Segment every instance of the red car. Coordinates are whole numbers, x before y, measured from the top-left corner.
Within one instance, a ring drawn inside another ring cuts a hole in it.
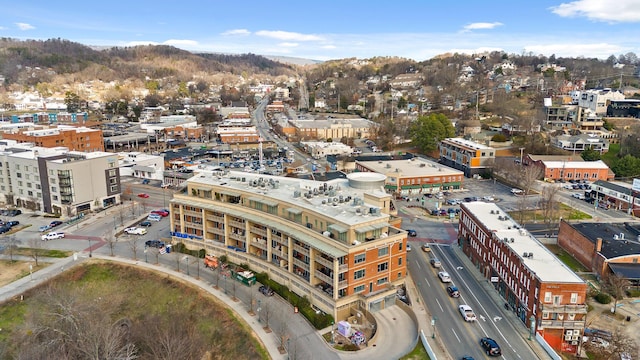
[[[141,193],[137,195],[138,197],[143,198],[149,198],[149,195],[145,193]]]
[[[165,217],[169,215],[169,212],[168,212],[164,210],[154,210],[150,212],[153,214],[161,215],[159,216]]]

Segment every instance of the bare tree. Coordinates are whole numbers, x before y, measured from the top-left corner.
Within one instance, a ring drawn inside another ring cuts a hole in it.
[[[42,243],[41,239],[36,238],[32,238],[28,240],[28,241],[30,257],[34,260],[36,268],[38,265],[39,258],[40,256],[42,251],[43,245],[43,241]]]
[[[16,251],[17,247],[17,245],[21,243],[16,237],[14,234],[13,234],[8,237],[7,238],[7,249],[10,257],[10,261],[14,261],[13,257]]]
[[[269,306],[268,301],[265,301],[263,307],[262,305],[262,309],[261,314],[263,314],[262,317],[263,317],[265,322],[265,326],[264,327],[265,331],[270,332],[271,330],[269,324],[270,314],[270,310]]]
[[[168,316],[160,316],[155,314],[151,314],[143,320],[141,325],[137,330],[136,335],[141,338],[142,342],[147,349],[153,359],[168,360],[179,360],[200,359],[202,356],[201,350],[204,345],[205,341],[201,331],[195,326],[196,322],[189,310],[177,306],[168,308]],[[175,319],[181,319],[177,322]]]
[[[138,260],[138,240],[137,236],[133,235],[132,237],[130,234],[128,242],[132,255],[133,260]]]
[[[103,233],[103,239],[106,243],[109,248],[110,252],[110,256],[114,257],[114,249],[118,239],[115,233],[115,230],[108,230]]]
[[[122,297],[118,296],[109,297],[108,301],[93,298],[88,289],[78,289],[49,287],[34,297],[39,310],[30,312],[26,318],[23,331],[15,331],[16,335],[13,340],[16,344],[17,353],[16,358],[22,358],[43,359],[47,358],[86,359],[136,359],[138,350],[134,343],[129,340],[130,322],[126,319],[121,319],[114,322],[110,317],[122,303]]]
[[[560,190],[559,186],[551,185],[547,185],[543,187],[541,195],[540,206],[542,207],[544,218],[545,223],[550,224],[553,222],[555,211],[557,207],[557,203],[556,199],[557,195]]]
[[[618,327],[612,334],[610,338],[604,339],[596,338],[592,338],[584,344],[584,350],[592,354],[592,358],[602,360],[616,360],[621,359],[622,354],[637,354],[637,345],[634,338],[631,337],[626,334]]]
[[[610,294],[614,297],[615,301],[614,300],[613,313],[617,312],[617,305],[618,301],[623,299],[625,294],[626,289],[630,286],[629,280],[618,274],[611,274],[607,277],[605,286]]]
[[[521,186],[526,195],[529,195],[536,181],[541,178],[543,174],[543,170],[541,168],[534,166],[528,166],[520,165],[520,170],[516,174],[519,186]]]

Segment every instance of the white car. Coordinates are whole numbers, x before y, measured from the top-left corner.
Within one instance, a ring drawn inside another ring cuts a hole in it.
[[[125,228],[124,231],[126,234],[135,235],[145,235],[147,232],[147,230],[143,228],[133,227],[129,227],[131,228]]]
[[[51,232],[41,236],[42,241],[46,241],[58,239],[66,237],[64,236],[66,235],[62,232]]]
[[[476,316],[470,306],[464,304],[458,306],[459,311],[465,321],[470,322],[476,321]]]
[[[162,217],[160,215],[154,214],[150,214],[147,218],[147,220],[151,221],[155,221],[158,222],[162,220]]]
[[[449,283],[451,282],[451,278],[449,274],[448,273],[444,271],[440,271],[439,273],[438,271],[438,277],[440,278],[441,282],[445,283]]]

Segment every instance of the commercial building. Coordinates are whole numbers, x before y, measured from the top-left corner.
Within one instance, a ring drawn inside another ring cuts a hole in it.
[[[369,120],[358,117],[347,117],[335,118],[331,115],[321,116],[313,118],[302,118],[288,121],[289,125],[294,128],[295,136],[302,140],[319,140],[334,139],[339,140],[345,138],[361,139],[370,137],[371,131],[377,124]]]
[[[600,116],[605,116],[607,112],[607,106],[609,101],[625,100],[625,96],[621,92],[613,90],[609,88],[605,88],[603,89],[594,89],[581,91],[578,98],[578,106],[582,108],[587,109]]]
[[[597,207],[605,209],[612,209],[624,211],[635,216],[640,216],[640,192],[633,190],[633,186],[630,184],[618,181],[600,181],[600,180],[593,183],[589,195],[590,201]]]
[[[170,205],[172,238],[173,242],[180,242],[190,249],[203,249],[208,253],[227,256],[230,262],[249,265],[252,270],[267,273],[270,278],[284,285],[300,296],[306,296],[313,305],[340,320],[346,318],[354,308],[376,311],[395,303],[397,288],[403,285],[406,274],[406,232],[391,225],[400,221],[396,211],[391,210],[391,195],[381,190],[385,179],[384,175],[369,173],[351,173],[347,178],[319,181],[279,177],[240,172],[208,172],[204,171],[186,181],[187,192],[175,195]]]
[[[119,204],[121,188],[117,154],[102,152],[94,152],[88,153],[69,150],[63,147],[51,148],[36,147],[31,144],[20,144],[10,140],[0,141],[0,194],[2,201],[8,204],[48,213],[58,214],[64,217],[70,217],[84,212],[97,210]]]
[[[463,180],[464,176],[463,172],[419,157],[415,157],[407,160],[394,160],[356,161],[355,167],[356,171],[365,172],[373,172],[382,174],[386,176],[386,180],[384,186],[387,191],[396,195],[408,195],[428,193],[436,193],[445,190],[461,189],[463,186]]]
[[[478,202],[462,203],[459,225],[458,241],[464,252],[483,275],[490,282],[515,312],[518,317],[527,328],[533,327],[554,349],[576,354],[583,333],[587,311],[586,299],[587,295],[587,284],[563,263],[542,244],[494,203]]]
[[[601,280],[613,275],[617,275],[629,280],[631,286],[637,287],[640,283],[640,241],[640,223],[601,223],[597,222],[583,223],[568,223],[563,220],[560,224],[558,235],[558,244],[591,272],[595,273]]]
[[[31,143],[41,147],[57,147],[61,146],[73,151],[89,152],[98,151],[104,151],[104,143],[102,130],[83,127],[77,127],[69,125],[58,125],[57,127],[45,129],[29,130],[19,130],[15,132],[5,132],[2,139],[14,140],[20,143]]]
[[[523,160],[523,164],[540,168],[544,180],[549,181],[555,181],[584,180],[588,181],[607,180],[613,179],[615,175],[607,165],[602,160],[594,161],[585,161],[579,156],[548,156],[528,155]]]
[[[164,156],[154,155],[138,152],[124,152],[118,154],[119,163],[121,176],[128,176],[144,180],[164,180],[164,175],[163,177],[165,167],[164,162],[165,161]]]
[[[468,177],[481,174],[485,172],[494,165],[495,157],[495,149],[491,147],[471,141],[460,138],[448,138],[441,141],[439,145],[440,160],[443,164],[454,168],[463,171],[464,175]]]

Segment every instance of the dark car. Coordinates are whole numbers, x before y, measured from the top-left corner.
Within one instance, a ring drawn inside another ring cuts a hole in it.
[[[499,346],[495,340],[491,338],[487,337],[484,337],[480,339],[480,344],[487,355],[492,356],[500,356],[501,354],[501,350]]]
[[[460,359],[463,360],[474,360],[474,358],[470,356],[464,356]]]
[[[56,220],[52,221],[49,225],[51,229],[52,228],[60,225],[64,223],[63,222],[58,220]]]
[[[16,209],[12,209],[7,211],[6,216],[10,216],[11,217],[16,216],[22,214],[21,210]]]
[[[19,225],[19,221],[8,221],[5,225],[5,226],[12,227]]]
[[[144,221],[139,224],[139,225],[144,227],[148,227],[152,226],[152,223],[149,221]]]
[[[6,225],[3,226],[0,226],[0,234],[2,234],[10,231],[11,229],[12,228]]]
[[[458,288],[455,286],[448,286],[447,289],[447,291],[450,297],[457,298],[460,296]]]
[[[266,296],[272,296],[274,295],[274,291],[270,288],[267,286],[263,285],[259,287],[259,292],[260,292]]]
[[[145,242],[145,246],[147,247],[162,248],[165,246],[165,243],[159,240],[149,240]]]
[[[412,237],[416,237],[417,235],[417,234],[416,230],[407,230],[408,236]]]

